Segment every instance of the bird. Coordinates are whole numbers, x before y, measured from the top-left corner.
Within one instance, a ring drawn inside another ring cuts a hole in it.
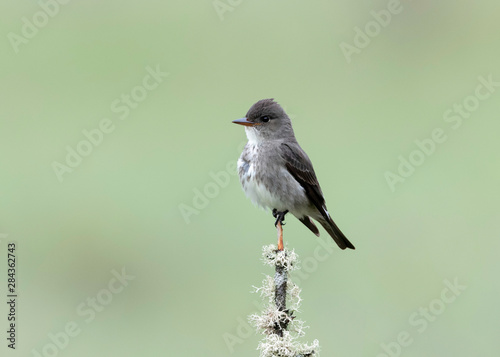
[[[356,249],[336,225],[328,212],[323,194],[311,161],[296,139],[290,118],[279,104],[271,98],[260,100],[253,104],[243,118],[231,122],[244,126],[248,141],[237,163],[237,168],[242,188],[246,195],[255,205],[265,209],[270,209],[275,219],[275,225],[278,230],[278,250],[283,250],[283,234],[282,227],[287,213],[291,213],[312,232],[319,237],[320,233],[313,220],[318,221],[342,250],[347,248]]]

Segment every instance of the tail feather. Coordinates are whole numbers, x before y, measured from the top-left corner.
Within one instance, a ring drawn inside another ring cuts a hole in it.
[[[312,231],[315,235],[319,237],[320,235],[319,231],[318,229],[309,216],[305,216],[299,219],[302,223]]]
[[[318,221],[325,229],[334,240],[340,248],[344,250],[345,248],[356,249],[353,245],[344,235],[333,221],[329,215],[325,218],[321,217]]]

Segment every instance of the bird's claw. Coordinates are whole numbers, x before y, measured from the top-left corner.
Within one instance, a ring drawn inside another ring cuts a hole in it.
[[[289,212],[288,210],[281,212],[279,212],[275,209],[273,209],[272,213],[274,218],[276,218],[275,225],[276,227],[280,222],[283,227],[285,225],[284,221],[285,219],[285,215]]]

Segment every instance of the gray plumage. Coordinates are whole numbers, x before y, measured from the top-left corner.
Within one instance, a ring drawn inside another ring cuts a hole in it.
[[[319,231],[311,219],[318,221],[335,241],[341,249],[349,248],[354,249],[354,247],[335,224],[327,210],[324,198],[310,159],[300,146],[296,140],[290,119],[281,106],[272,99],[265,99],[259,101],[252,106],[244,118],[233,122],[245,125],[248,142],[238,161],[238,168],[240,180],[244,191],[254,204],[264,208],[275,209],[279,212],[289,211],[315,234],[319,237]]]

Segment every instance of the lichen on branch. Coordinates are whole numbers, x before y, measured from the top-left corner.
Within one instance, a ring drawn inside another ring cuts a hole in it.
[[[264,265],[275,267],[275,277],[265,276],[261,287],[254,287],[255,291],[268,303],[260,315],[256,314],[249,316],[249,321],[264,337],[260,342],[257,348],[260,352],[260,357],[294,357],[319,356],[319,340],[314,340],[312,344],[302,343],[297,340],[305,335],[305,327],[304,322],[298,319],[293,315],[299,308],[301,303],[300,288],[289,279],[289,272],[298,269],[298,257],[295,251],[286,249],[280,252],[275,244],[263,246],[262,257]]]

